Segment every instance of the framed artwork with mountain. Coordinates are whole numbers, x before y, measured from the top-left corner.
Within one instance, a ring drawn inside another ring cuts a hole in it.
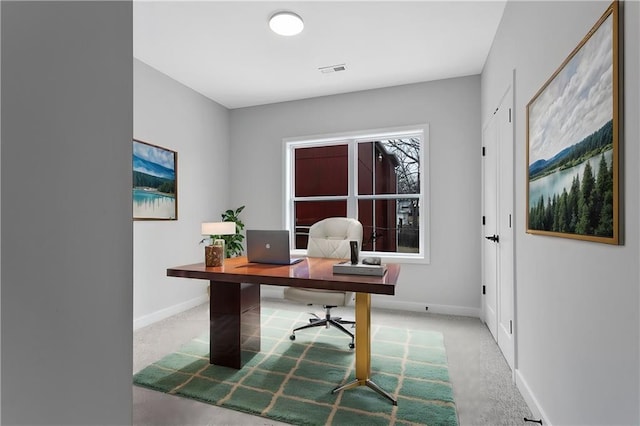
[[[133,220],[177,220],[177,152],[138,140],[133,139],[133,180],[132,184],[133,210]]]
[[[527,105],[527,209],[526,220],[528,233],[561,237],[620,245],[619,190],[619,116],[618,23],[618,4],[614,1],[580,43]]]

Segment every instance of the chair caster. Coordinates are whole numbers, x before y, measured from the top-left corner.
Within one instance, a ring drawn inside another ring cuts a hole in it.
[[[355,344],[353,343],[349,343],[349,347],[350,349],[354,349],[355,348]]]
[[[289,336],[290,340],[293,340],[291,341],[295,340],[295,335],[293,334]]]

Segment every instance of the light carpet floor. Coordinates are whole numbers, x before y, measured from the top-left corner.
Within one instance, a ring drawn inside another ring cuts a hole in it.
[[[372,314],[372,323],[396,327],[438,331],[443,333],[449,364],[449,371],[460,425],[522,425],[524,417],[531,417],[530,412],[511,379],[511,372],[486,327],[476,318],[437,315],[425,313],[412,313],[373,309]],[[231,410],[138,387],[134,387],[134,425],[279,425],[283,423]],[[205,304],[134,332],[134,373],[172,352],[199,335],[208,325],[208,305]],[[276,300],[265,299],[261,306],[295,312],[305,311],[305,307]],[[335,314],[347,317],[352,314],[349,308],[335,310]],[[323,333],[340,333],[335,330],[322,330]]]

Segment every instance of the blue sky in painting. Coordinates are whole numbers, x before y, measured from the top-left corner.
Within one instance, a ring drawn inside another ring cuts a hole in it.
[[[146,161],[154,163],[166,168],[173,170],[175,169],[174,160],[174,153],[163,149],[138,142],[134,141],[133,146],[133,155]]]
[[[613,104],[612,99],[613,89],[612,44],[612,19],[610,15],[529,107],[529,165],[540,159],[549,159],[563,149],[576,143],[597,130],[613,117]]]

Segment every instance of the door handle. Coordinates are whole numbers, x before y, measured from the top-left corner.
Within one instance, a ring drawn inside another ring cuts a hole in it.
[[[494,242],[499,243],[499,236],[494,234],[495,235],[489,236],[484,237],[489,240]]]

